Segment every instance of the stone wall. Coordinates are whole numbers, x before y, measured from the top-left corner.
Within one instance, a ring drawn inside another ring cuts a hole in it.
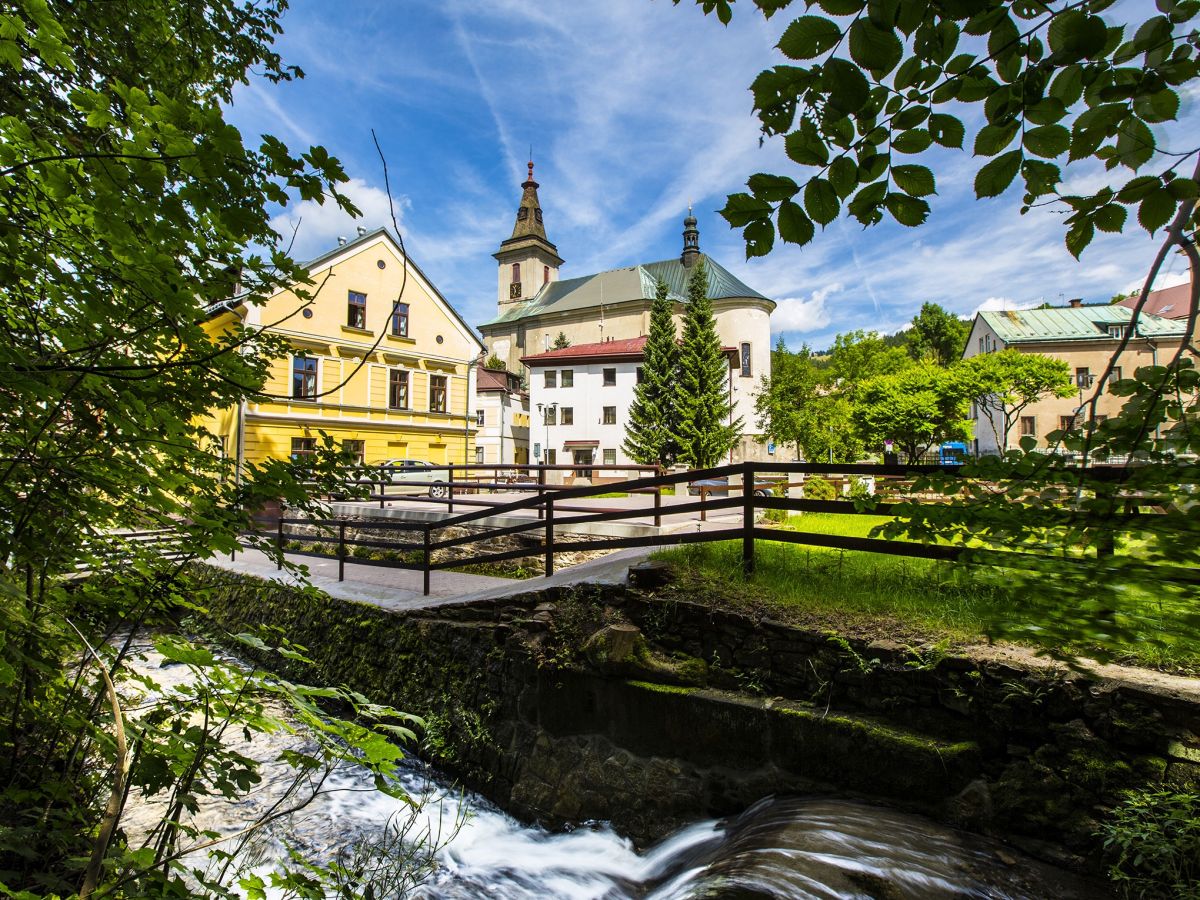
[[[1161,781],[1183,786],[1200,784],[1200,709],[1173,693],[1010,662],[976,660],[887,644],[850,641],[618,588],[536,590],[511,598],[399,614],[214,569],[198,569],[199,589],[215,626],[235,631],[272,624],[308,649],[316,668],[277,658],[262,661],[291,678],[321,684],[344,684],[426,719],[424,756],[522,818],[555,827],[587,819],[606,819],[643,844],[693,818],[736,812],[767,794],[829,790],[880,799],[961,825],[1016,837],[1026,848],[1052,858],[1056,846],[1081,855],[1094,851],[1097,816],[1126,788]],[[635,654],[619,660],[582,650],[589,638],[617,622],[642,629]]]

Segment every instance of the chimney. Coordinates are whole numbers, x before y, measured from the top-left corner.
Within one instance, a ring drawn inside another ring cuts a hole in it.
[[[343,246],[347,243],[347,239],[343,236],[338,236],[337,240],[338,246]]]
[[[1083,298],[1072,298],[1069,302],[1069,307],[1075,309],[1082,307],[1083,303]]]
[[[367,229],[363,226],[359,225],[356,230],[359,237],[365,236],[367,233]]]

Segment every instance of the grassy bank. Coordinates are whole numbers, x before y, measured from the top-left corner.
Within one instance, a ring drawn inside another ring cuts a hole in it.
[[[694,599],[707,598],[726,607],[761,610],[773,616],[811,627],[831,629],[846,634],[887,638],[916,645],[947,639],[953,642],[984,641],[992,623],[1028,619],[1031,610],[1021,591],[1014,588],[1012,574],[1003,570],[938,561],[761,541],[756,546],[756,571],[748,579],[741,574],[741,542],[691,545],[661,552],[655,556],[675,564],[678,579],[673,589]],[[1133,625],[1139,638],[1129,641],[1118,661],[1188,672],[1200,672],[1200,650],[1192,591],[1165,586],[1131,588],[1124,592],[1118,614]],[[777,526],[788,530],[866,537],[872,528],[888,520],[879,516],[808,513]],[[1088,646],[1074,646],[1067,649],[1087,655]]]

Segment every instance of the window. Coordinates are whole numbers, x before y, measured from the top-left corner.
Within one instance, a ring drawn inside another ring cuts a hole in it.
[[[544,372],[544,388],[555,388],[557,385],[557,372],[554,370],[548,370]]]
[[[1075,429],[1077,425],[1077,421],[1078,417],[1075,415],[1063,415],[1059,417],[1059,430],[1068,431]]]
[[[517,347],[523,350],[525,349],[526,341],[526,331],[525,326],[519,325],[517,328],[516,337]]]
[[[1113,338],[1117,339],[1121,339],[1125,337],[1128,325],[1109,325],[1107,327],[1108,335]]]
[[[1118,366],[1114,366],[1108,379],[1106,382],[1106,387],[1111,385],[1112,383],[1122,379],[1122,369]]]
[[[550,279],[550,271],[548,266],[543,266],[543,284],[549,283]]]
[[[616,449],[603,449],[603,465],[609,466],[616,464]]]
[[[517,283],[521,281],[520,264],[518,263],[513,263],[511,267],[511,283]]]
[[[548,448],[545,451],[545,464],[551,466],[556,465],[556,450]]]
[[[484,454],[485,448],[481,446],[477,446],[475,449],[475,460],[476,464],[484,464]]]
[[[309,437],[291,439],[291,459],[294,461],[302,461],[315,455],[316,451],[316,439]]]
[[[447,380],[446,376],[434,375],[430,375],[429,380],[430,385],[429,408],[431,412],[445,413],[447,410]]]
[[[605,406],[603,409],[603,424],[609,425],[616,424],[617,420],[616,411],[616,406]]]
[[[391,317],[391,335],[401,337],[408,337],[409,331],[409,305],[405,303],[397,303],[394,308]]]
[[[743,342],[740,346],[740,353],[741,377],[752,377],[751,352],[751,344],[747,342]]]
[[[978,340],[978,347],[979,353],[984,353],[984,338],[981,336]]]
[[[366,329],[366,295],[362,293],[354,291],[348,291],[348,306],[347,325],[353,328]]]
[[[636,383],[640,384],[644,383],[645,379],[645,368],[640,366],[636,368]]]
[[[551,405],[544,407],[543,420],[543,425],[549,426],[557,424],[556,418],[557,410],[556,406]]]
[[[317,359],[310,357],[298,357],[293,357],[292,374],[292,397],[296,399],[315,400],[317,392]]]
[[[410,372],[403,370],[389,369],[388,406],[392,409],[410,409],[410,395],[409,391],[410,379]]]
[[[365,457],[365,440],[359,440],[349,439],[342,441],[341,447],[344,458],[349,462],[356,465],[363,465]]]
[[[561,410],[561,425],[573,425],[573,407],[563,407]]]
[[[615,386],[616,382],[616,368],[605,368],[603,371],[603,386]]]
[[[560,383],[561,387],[565,388],[569,388],[573,387],[573,370],[562,370],[561,372]]]
[[[1020,434],[1022,437],[1027,436],[1032,436],[1036,437],[1036,416],[1022,416],[1020,419]]]
[[[476,415],[476,423],[478,427],[485,427],[486,423],[485,410],[479,410]]]
[[[1078,388],[1084,389],[1090,387],[1092,383],[1092,379],[1088,367],[1077,367],[1075,371],[1075,380]]]

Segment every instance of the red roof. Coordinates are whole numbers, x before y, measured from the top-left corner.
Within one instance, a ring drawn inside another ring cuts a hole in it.
[[[480,365],[477,375],[477,391],[490,391],[494,390],[503,391],[508,390],[509,373],[505,370],[489,369]]]
[[[1143,312],[1169,319],[1187,319],[1190,308],[1190,282],[1150,292],[1142,309]],[[1138,298],[1136,294],[1119,302],[1118,304],[1132,309],[1136,306]]]
[[[575,345],[565,348],[522,357],[520,361],[532,365],[551,365],[561,361],[599,360],[627,358],[634,359],[643,357],[647,336],[634,338],[615,340],[586,344]]]

